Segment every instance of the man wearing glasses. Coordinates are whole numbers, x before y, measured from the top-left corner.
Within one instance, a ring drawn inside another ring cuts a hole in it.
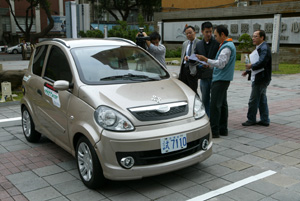
[[[197,68],[195,66],[189,65],[189,58],[193,53],[194,55],[194,50],[198,41],[200,41],[196,36],[195,28],[192,26],[187,26],[184,30],[185,36],[186,34],[187,40],[183,43],[182,47],[181,58],[181,67],[179,76],[179,80],[180,80],[190,87],[197,95],[197,91],[198,85]]]
[[[254,62],[251,60],[252,64],[246,64],[246,71],[241,75],[246,76],[248,73],[251,78],[252,84],[252,89],[248,105],[247,121],[241,124],[244,126],[252,126],[256,124],[263,126],[269,126],[270,121],[269,116],[269,111],[267,101],[266,91],[269,84],[271,80],[272,62],[271,52],[270,48],[265,41],[266,36],[265,31],[259,30],[254,32],[252,37],[253,43],[256,46],[256,50],[259,56],[258,60]],[[256,123],[256,118],[257,110],[259,110],[260,116],[260,121]]]

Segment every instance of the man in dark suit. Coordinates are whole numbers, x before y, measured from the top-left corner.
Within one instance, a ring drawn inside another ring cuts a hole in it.
[[[254,32],[252,37],[253,43],[256,47],[259,57],[258,61],[252,64],[246,64],[246,69],[250,69],[241,74],[246,77],[246,74],[250,74],[252,83],[252,89],[248,105],[247,121],[241,124],[244,126],[251,126],[256,124],[264,126],[269,126],[270,121],[269,116],[269,111],[267,101],[266,91],[269,84],[271,80],[272,62],[271,52],[270,48],[265,41],[266,36],[265,31],[259,30]],[[256,123],[256,118],[257,110],[259,110],[260,116],[260,121]]]
[[[215,59],[217,53],[219,48],[219,43],[212,37],[213,31],[213,26],[211,22],[203,22],[201,26],[201,31],[203,35],[203,39],[196,44],[195,53],[196,54],[202,55],[210,59]],[[198,77],[200,80],[200,89],[202,96],[202,100],[205,107],[205,110],[209,118],[210,116],[210,95],[212,79],[213,69],[211,68],[204,68],[202,67],[198,69]]]
[[[181,58],[181,67],[179,77],[179,79],[187,85],[197,94],[198,83],[197,70],[195,66],[189,65],[189,56],[194,53],[194,50],[196,46],[196,44],[199,40],[196,36],[195,28],[192,26],[187,26],[184,30],[187,40],[183,43],[182,47]]]

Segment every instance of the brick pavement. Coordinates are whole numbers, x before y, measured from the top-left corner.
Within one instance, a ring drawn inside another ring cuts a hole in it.
[[[241,72],[236,71],[234,79],[229,88],[228,94],[229,114],[229,136],[214,140],[214,154],[208,160],[194,166],[170,173],[135,181],[110,181],[101,189],[95,191],[87,189],[80,180],[77,171],[75,161],[72,156],[46,138],[42,138],[41,142],[34,144],[27,142],[24,137],[20,126],[1,126],[0,131],[0,201],[23,200],[112,200],[187,200],[256,174],[269,170],[273,170],[277,173],[264,179],[257,181],[210,199],[212,201],[220,200],[224,201],[239,200],[261,200],[265,201],[280,200],[300,200],[300,75],[280,76],[274,76],[267,93],[269,103],[271,123],[269,127],[256,126],[248,127],[240,126],[246,120],[247,106],[251,88],[250,83],[240,76]],[[19,105],[14,105],[0,106],[0,119],[20,116]],[[178,71],[177,67],[169,67],[171,71]]]

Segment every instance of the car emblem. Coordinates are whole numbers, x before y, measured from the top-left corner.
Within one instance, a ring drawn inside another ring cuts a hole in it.
[[[151,100],[156,102],[159,103],[160,103],[161,99],[161,98],[154,95],[153,95],[151,99]]]
[[[156,109],[156,111],[161,113],[165,113],[170,111],[170,107],[167,105],[161,105],[157,108],[159,109]]]
[[[205,138],[202,142],[202,148],[203,150],[207,150],[209,143],[210,142],[206,139]]]

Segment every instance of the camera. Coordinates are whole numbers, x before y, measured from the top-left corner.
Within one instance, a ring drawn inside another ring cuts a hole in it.
[[[146,40],[149,40],[150,42],[150,38],[149,36],[145,36],[143,35],[144,29],[145,28],[141,27],[140,26],[138,36],[136,38],[136,44],[144,49],[146,49]]]

